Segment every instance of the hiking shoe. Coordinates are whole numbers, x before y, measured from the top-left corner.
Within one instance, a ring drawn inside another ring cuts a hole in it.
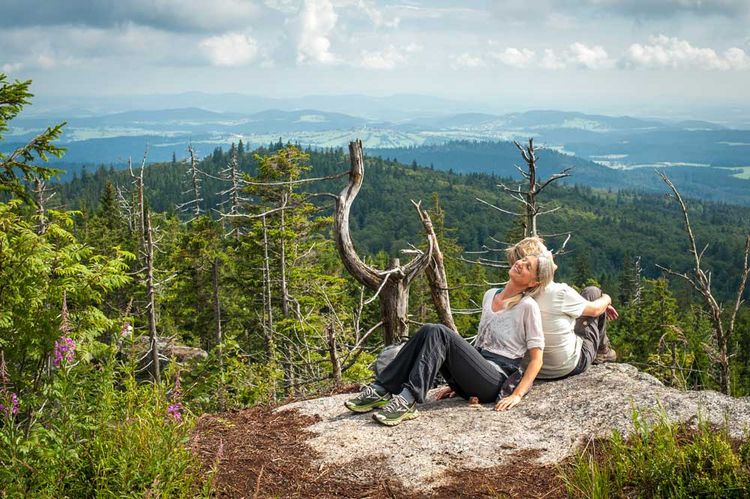
[[[609,362],[615,362],[617,358],[616,351],[609,347],[606,351],[602,352],[598,352],[594,360],[594,364],[601,364]]]
[[[391,398],[391,394],[387,393],[383,395],[379,394],[372,385],[365,385],[357,397],[356,397],[346,401],[344,405],[348,409],[353,412],[360,413],[368,412],[373,409],[385,406]]]
[[[373,414],[373,419],[379,423],[388,426],[394,426],[400,424],[402,421],[416,418],[418,415],[416,408],[416,402],[409,404],[401,395],[395,395],[388,404],[384,407],[382,411]]]

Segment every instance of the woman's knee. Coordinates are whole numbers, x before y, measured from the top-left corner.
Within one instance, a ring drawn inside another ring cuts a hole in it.
[[[445,335],[453,332],[448,328],[442,324],[425,324],[418,330],[415,336],[421,335],[422,336],[432,336]]]

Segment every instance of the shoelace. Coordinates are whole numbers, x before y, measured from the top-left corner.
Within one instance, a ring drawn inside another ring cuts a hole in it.
[[[397,411],[401,409],[407,410],[409,409],[409,405],[404,398],[398,395],[394,395],[390,402],[385,406],[382,411],[386,413],[389,412],[393,412]]]
[[[358,397],[361,400],[365,400],[369,398],[377,397],[381,397],[373,387],[369,385],[365,385],[360,393]]]

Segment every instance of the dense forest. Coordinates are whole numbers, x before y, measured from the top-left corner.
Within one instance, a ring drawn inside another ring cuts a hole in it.
[[[5,192],[0,213],[0,488],[10,495],[74,496],[142,494],[187,495],[210,494],[210,473],[201,470],[186,446],[196,415],[245,407],[368,379],[375,353],[382,347],[377,301],[345,271],[333,242],[330,195],[343,189],[350,159],[343,150],[308,151],[282,141],[248,152],[241,143],[200,159],[188,153],[165,164],[134,164],[127,170],[100,168],[63,183],[49,182],[56,172],[39,165],[47,155],[63,153],[52,144],[60,129],[54,126],[19,153],[1,156],[0,184]],[[679,206],[665,196],[567,185],[551,185],[540,201],[556,211],[539,218],[540,229],[552,248],[560,250],[558,280],[580,287],[596,282],[612,295],[622,317],[609,332],[620,358],[656,375],[666,383],[683,388],[718,388],[714,330],[698,293],[661,273],[656,264],[682,272],[690,271],[691,261]],[[368,262],[381,269],[405,250],[425,247],[422,225],[409,200],[421,200],[430,213],[443,251],[458,330],[469,337],[477,327],[477,306],[486,287],[504,281],[503,248],[522,235],[520,221],[477,200],[514,212],[520,208],[496,186],[513,180],[489,174],[457,174],[372,156],[366,159],[364,185],[355,202],[350,221],[356,247]],[[715,295],[728,304],[737,288],[750,209],[720,203],[688,200],[693,227],[710,267]],[[750,394],[750,310],[743,304],[730,345],[733,395]],[[28,83],[6,83],[2,78],[0,130],[29,102]],[[437,321],[426,280],[422,276],[412,286],[409,308],[412,325]],[[193,348],[190,361],[169,362],[169,356],[184,346]]]
[[[517,177],[516,165],[519,161],[517,150],[511,142],[483,141],[454,141],[444,144],[373,150],[373,154],[396,159],[407,164],[414,162],[423,165],[431,165],[436,169],[464,173],[475,172]],[[656,179],[656,167],[646,166],[630,169],[612,169],[574,155],[561,153],[555,149],[539,150],[539,171],[544,175],[549,175],[568,167],[573,167],[575,175],[561,182],[601,189],[623,190],[624,189],[654,193],[663,192],[663,187]],[[686,165],[666,169],[675,182],[679,184],[682,193],[689,197],[748,206],[750,202],[748,195],[748,180],[734,177],[742,169],[715,166],[722,165],[722,161],[706,160],[706,166]],[[684,152],[658,144],[650,144],[648,159],[643,159],[643,165],[653,164],[658,158],[668,164],[675,161],[674,156]],[[617,149],[605,151],[596,151],[601,155],[614,154]]]

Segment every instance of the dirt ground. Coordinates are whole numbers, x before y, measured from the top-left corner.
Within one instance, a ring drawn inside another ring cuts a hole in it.
[[[499,467],[477,470],[464,470],[450,474],[444,484],[427,493],[408,489],[392,477],[384,466],[376,461],[355,460],[339,468],[316,465],[317,454],[305,442],[313,435],[305,429],[317,421],[316,417],[303,415],[294,410],[275,413],[272,406],[260,406],[236,412],[201,416],[191,442],[192,448],[207,470],[212,470],[215,489],[219,497],[243,498],[268,497],[362,498],[519,497],[529,498],[534,497],[557,498],[566,497],[564,486],[555,467],[532,464],[536,456],[532,452],[518,453],[511,464]]]

